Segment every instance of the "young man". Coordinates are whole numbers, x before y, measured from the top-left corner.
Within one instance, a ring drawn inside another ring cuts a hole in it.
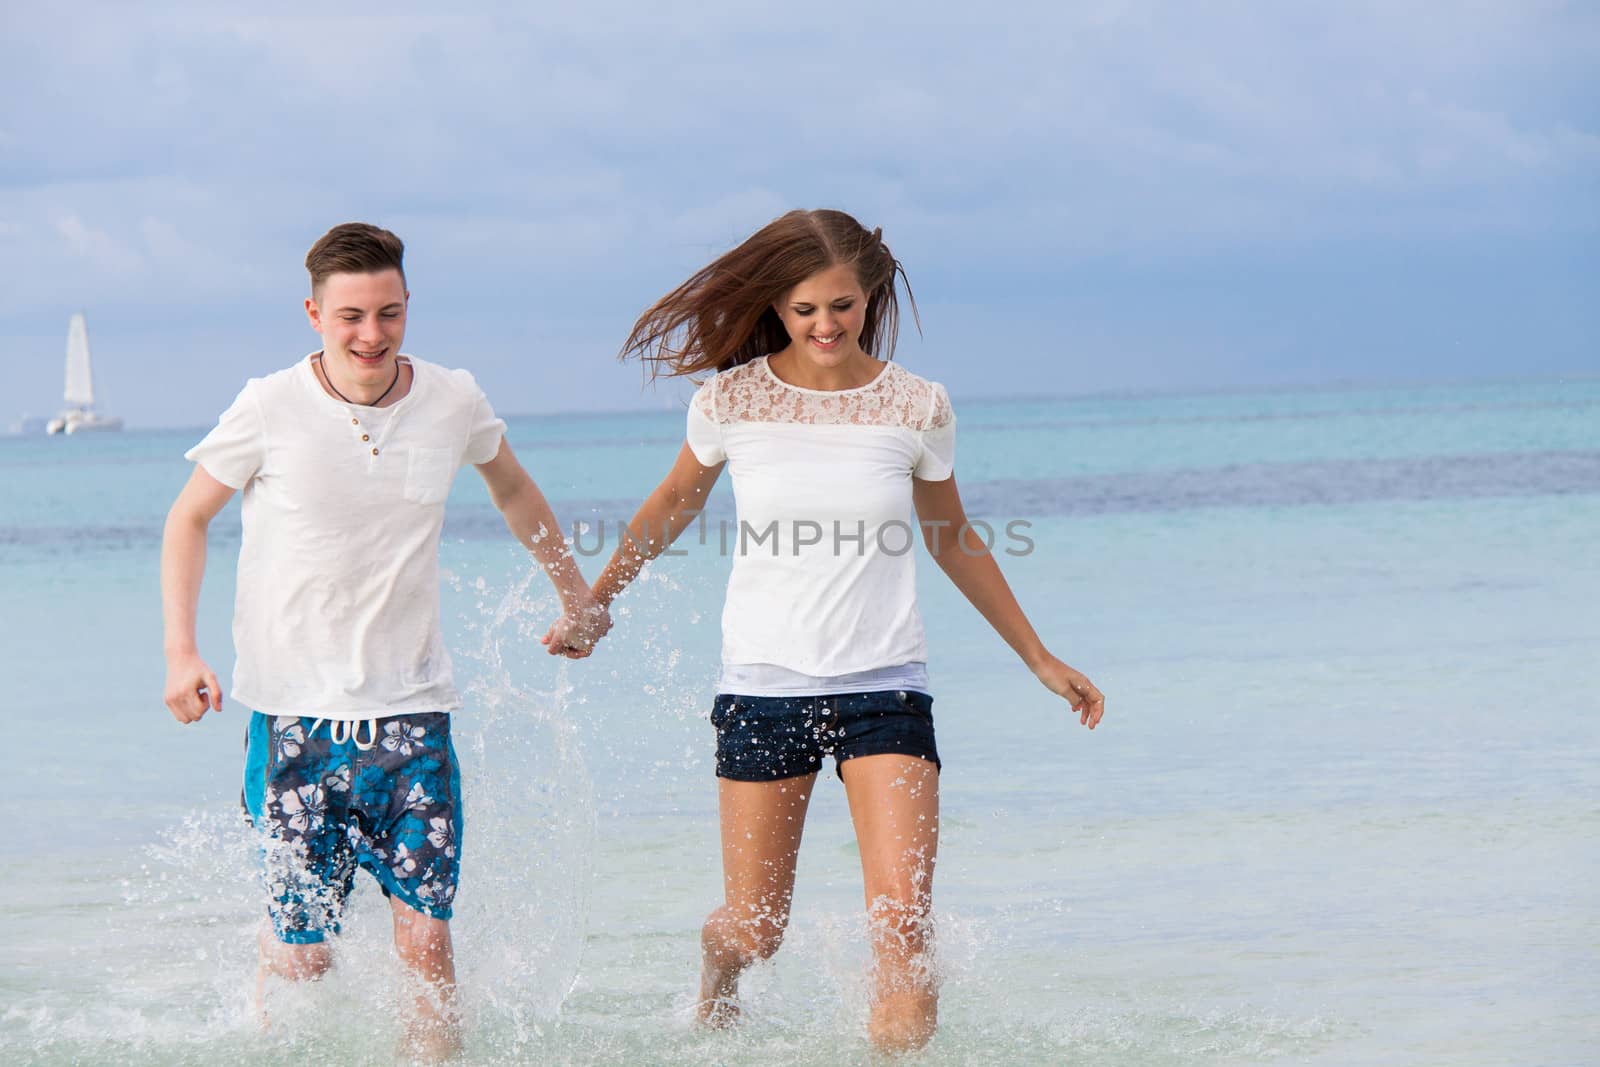
[[[471,375],[400,354],[408,302],[399,238],[374,226],[346,223],[327,232],[306,256],[312,289],[304,308],[323,348],[285,370],[249,381],[217,426],[185,456],[197,465],[167,517],[162,558],[167,708],[184,724],[223,707],[218,678],[196,650],[195,619],[209,523],[236,491],[242,490],[242,533],[233,631],[237,657],[231,696],[253,712],[248,729],[243,803],[265,843],[270,918],[259,934],[258,1003],[269,975],[290,979],[319,978],[333,962],[328,944],[359,865],[368,868],[391,901],[397,954],[422,984],[407,1014],[410,1052],[432,1058],[450,1054],[458,1044],[452,1009],[454,970],[449,927],[460,855],[459,774],[450,738],[450,711],[461,706],[440,632],[438,555],[445,500],[455,473],[463,463],[475,464],[511,531],[538,559],[560,595],[564,611],[552,651],[582,657],[611,625],[570,557],[548,504],[504,439],[504,428]]]

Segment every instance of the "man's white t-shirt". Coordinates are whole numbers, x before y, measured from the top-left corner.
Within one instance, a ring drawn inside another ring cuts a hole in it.
[[[308,357],[287,369],[249,381],[214,429],[185,455],[225,485],[242,490],[242,529],[233,631],[237,657],[231,695],[241,705],[264,713],[355,720],[408,712],[453,710],[461,705],[440,631],[438,551],[446,498],[457,470],[465,463],[484,464],[496,456],[505,430],[471,375],[407,356],[415,373],[409,393],[386,409],[347,404],[326,394]]]
[[[724,677],[751,678],[745,664],[781,668],[762,673],[764,691],[787,692],[784,675],[832,678],[926,662],[926,642],[916,603],[914,554],[921,539],[912,505],[912,478],[941,481],[953,474],[955,419],[944,388],[889,362],[866,387],[840,391],[807,390],[781,381],[762,357],[715,376],[696,392],[688,412],[687,443],[702,465],[728,462],[738,514],[738,528],[727,535],[727,549],[734,557],[722,620]]]

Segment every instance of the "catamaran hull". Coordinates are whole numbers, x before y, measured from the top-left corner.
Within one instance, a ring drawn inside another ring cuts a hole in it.
[[[87,417],[69,415],[50,420],[46,427],[46,432],[51,435],[103,431],[120,431],[123,427],[122,419],[115,417],[91,415]]]

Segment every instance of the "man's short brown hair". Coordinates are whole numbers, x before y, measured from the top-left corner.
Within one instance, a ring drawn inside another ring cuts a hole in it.
[[[318,290],[327,277],[335,273],[378,273],[391,269],[398,271],[404,284],[403,243],[393,232],[365,223],[345,223],[334,227],[316,241],[306,256],[305,265],[309,272],[313,294]]]

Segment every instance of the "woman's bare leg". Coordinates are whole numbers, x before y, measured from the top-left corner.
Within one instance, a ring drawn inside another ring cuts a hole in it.
[[[927,1044],[937,1026],[937,985],[930,961],[932,880],[937,853],[939,808],[938,770],[932,763],[913,757],[885,753],[846,760],[841,767],[859,847],[874,957],[873,995],[869,1032],[874,1045],[889,1051],[914,1050]]]
[[[812,774],[759,784],[718,779],[725,902],[707,917],[702,930],[703,963],[698,1014],[702,1024],[725,1027],[738,1017],[737,986],[738,976],[756,960],[769,958],[779,947],[787,924],[805,815],[816,776]]]

